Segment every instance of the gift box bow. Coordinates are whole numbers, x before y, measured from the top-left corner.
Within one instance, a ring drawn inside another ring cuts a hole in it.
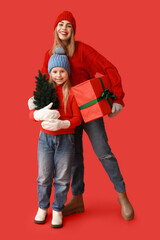
[[[101,83],[103,88],[103,92],[102,92],[101,96],[87,103],[80,106],[79,109],[81,110],[91,106],[97,103],[102,100],[107,99],[108,102],[112,110],[112,105],[110,100],[109,98],[113,99],[112,100],[116,99],[116,97],[112,92],[111,93],[107,87],[105,90],[105,87],[101,78],[100,76],[99,79]]]

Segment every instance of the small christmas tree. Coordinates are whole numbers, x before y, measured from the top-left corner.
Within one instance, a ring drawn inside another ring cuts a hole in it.
[[[34,97],[34,103],[36,106],[36,110],[40,109],[46,106],[50,103],[53,102],[53,105],[51,109],[57,109],[59,106],[59,101],[57,95],[56,97],[56,92],[54,87],[53,89],[53,83],[49,83],[49,81],[50,80],[46,79],[47,74],[42,75],[41,71],[39,69],[39,75],[35,77],[36,79],[36,89],[33,93]]]

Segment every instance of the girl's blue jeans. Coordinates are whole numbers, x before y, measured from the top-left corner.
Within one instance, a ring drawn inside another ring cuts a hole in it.
[[[83,154],[83,150],[82,139],[83,129],[84,129],[88,136],[92,145],[94,151],[101,163],[104,169],[109,176],[109,177],[111,181],[114,185],[115,190],[120,193],[126,192],[125,191],[125,184],[118,165],[117,160],[111,151],[111,149],[108,143],[108,139],[106,133],[104,125],[103,118],[99,118],[99,119],[86,123],[82,122],[82,124],[76,128],[75,135],[76,156],[72,167],[72,182],[71,186],[72,190],[72,194],[75,195],[82,194],[84,191],[84,171]]]
[[[54,203],[52,204],[52,208],[57,211],[62,211],[62,210],[67,199],[67,194],[69,189],[71,173],[71,169],[72,163],[75,158],[75,138],[74,134],[56,135],[50,135],[43,132],[40,132],[39,140],[38,145],[38,176],[37,180],[38,184],[38,203],[39,207],[43,209],[47,209],[50,205],[50,198],[52,187],[54,177],[55,194],[54,195]]]

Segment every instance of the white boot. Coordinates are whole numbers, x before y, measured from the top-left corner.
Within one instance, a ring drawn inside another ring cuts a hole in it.
[[[62,211],[57,211],[53,210],[53,215],[51,225],[51,227],[56,228],[61,228],[63,226],[63,222]]]
[[[49,209],[44,209],[38,208],[38,210],[36,216],[34,220],[35,223],[40,224],[44,224],[46,220],[47,214],[47,210]]]

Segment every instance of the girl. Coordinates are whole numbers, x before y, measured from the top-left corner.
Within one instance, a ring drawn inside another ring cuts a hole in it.
[[[54,203],[52,204],[53,216],[51,226],[55,228],[59,228],[63,226],[62,216],[62,212],[69,188],[72,162],[75,158],[74,154],[75,152],[74,133],[75,127],[81,124],[81,117],[80,112],[73,95],[69,92],[70,86],[69,76],[70,74],[70,67],[68,59],[62,48],[57,48],[54,55],[51,56],[48,65],[48,72],[50,76],[49,81],[53,82],[53,86],[56,90],[59,99],[60,107],[56,110],[50,110],[51,104],[44,108],[36,111],[32,110],[31,113],[32,118],[38,121],[42,121],[41,126],[42,126],[39,138],[38,149],[38,197],[38,202],[39,208],[34,221],[39,224],[44,224],[47,216],[47,210],[50,205],[50,198],[53,179],[54,177],[54,184],[55,190]]]
[[[70,79],[73,86],[92,78],[94,78],[97,73],[108,76],[112,85],[112,91],[117,98],[113,103],[111,116],[114,116],[122,110],[124,93],[122,89],[121,79],[117,70],[109,61],[88,45],[78,41],[74,41],[74,37],[76,32],[76,22],[72,14],[67,11],[63,11],[57,18],[54,27],[54,35],[55,37],[53,46],[50,50],[46,52],[44,62],[42,69],[42,73],[46,73],[49,59],[54,52],[57,45],[60,45],[64,47],[65,51],[69,58],[71,69],[71,77]],[[85,130],[90,140],[94,150],[103,167],[114,185],[115,190],[118,192],[118,200],[121,206],[122,217],[126,220],[131,220],[134,216],[134,211],[128,199],[124,182],[118,166],[117,160],[111,151],[105,129],[104,125],[103,118],[98,119],[85,124],[82,120],[81,126],[77,127],[75,132],[76,150],[76,157],[72,169],[72,199],[66,206],[63,211],[63,215],[68,215],[79,212],[84,212],[84,204],[82,195],[84,191],[84,183],[83,179],[84,175],[83,153],[82,142],[82,137],[83,129]],[[30,100],[30,106],[32,105],[32,101]]]

